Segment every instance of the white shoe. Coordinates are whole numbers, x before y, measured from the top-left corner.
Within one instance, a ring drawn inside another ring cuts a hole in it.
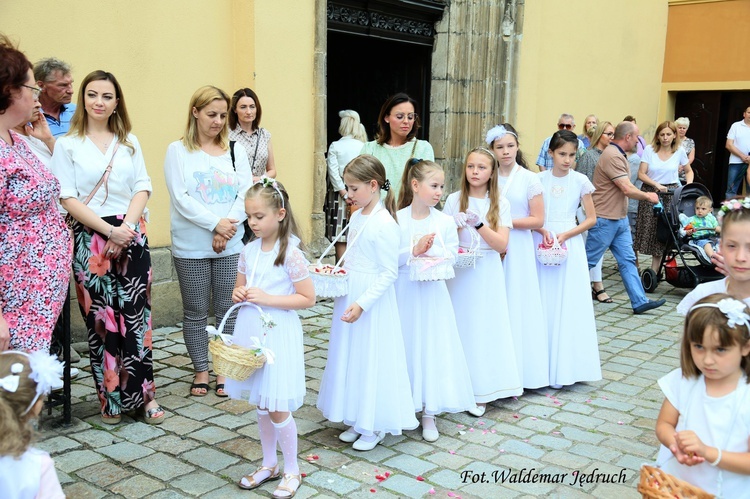
[[[486,410],[486,405],[477,405],[476,407],[467,411],[470,414],[476,417],[481,417],[485,414]]]
[[[550,388],[558,390],[563,388],[563,385],[556,384],[552,384],[551,383]]]
[[[355,431],[351,426],[349,429],[342,433],[338,436],[339,440],[346,443],[352,443],[356,442],[359,438],[360,434]]]
[[[361,437],[353,443],[352,448],[359,451],[368,451],[374,449],[385,437],[385,432],[375,432],[375,439],[371,441],[366,441]]]
[[[437,441],[439,437],[439,433],[438,430],[426,429],[422,428],[422,436],[425,441],[429,442],[433,442]]]

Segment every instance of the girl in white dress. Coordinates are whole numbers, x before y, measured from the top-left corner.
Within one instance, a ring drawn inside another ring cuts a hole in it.
[[[401,312],[400,317],[415,412],[422,412],[422,435],[425,441],[436,441],[439,436],[434,417],[441,412],[452,413],[476,409],[471,381],[456,323],[456,319],[445,280],[454,276],[452,267],[458,251],[458,235],[453,218],[433,208],[440,200],[444,183],[444,172],[439,165],[431,161],[412,159],[407,164],[402,177],[397,218],[400,228],[399,278],[396,282],[396,294]],[[432,280],[412,280],[413,266],[431,271],[440,266],[445,270],[434,274]],[[430,262],[423,257],[443,258],[443,263]],[[472,312],[473,307],[464,311]]]
[[[595,319],[592,301],[580,297],[587,296],[590,282],[584,241],[581,234],[595,224],[596,218],[592,196],[594,187],[585,175],[571,170],[575,163],[578,139],[574,133],[564,130],[555,133],[550,140],[550,155],[553,160],[553,168],[538,174],[544,189],[545,211],[545,225],[534,234],[535,246],[541,243],[552,247],[555,235],[560,245],[567,246],[568,256],[560,266],[547,266],[537,263],[542,303],[545,309],[549,342],[549,376],[550,386],[555,389],[581,381],[593,381],[602,379]],[[587,217],[576,226],[576,213],[579,203],[583,205]]]
[[[737,197],[723,202],[718,215],[721,230],[720,237],[720,250],[722,266],[725,270],[727,278],[698,285],[695,289],[685,296],[677,307],[678,313],[685,315],[695,302],[704,297],[716,293],[728,293],[742,300],[750,307],[750,197]]]
[[[538,284],[534,243],[531,231],[542,227],[544,220],[543,188],[536,175],[528,170],[519,147],[517,131],[508,123],[491,128],[487,133],[486,142],[497,158],[499,166],[498,182],[501,188],[501,196],[510,202],[513,227],[510,232],[506,255],[503,262],[505,274],[508,307],[512,312],[510,320],[520,379],[523,387],[531,389],[549,386],[548,370],[549,364],[547,325]]]
[[[461,190],[448,196],[442,212],[454,216],[458,229],[460,247],[466,250],[473,248],[472,231],[479,237],[479,252],[482,256],[476,259],[474,267],[455,269],[455,278],[446,281],[457,320],[458,330],[469,370],[477,409],[468,411],[479,418],[485,413],[487,403],[499,399],[519,395],[523,392],[517,367],[505,287],[496,284],[505,282],[505,274],[500,256],[506,249],[512,224],[509,201],[500,197],[497,162],[492,152],[480,146],[468,154],[462,174]]]
[[[750,372],[750,311],[744,303],[726,294],[714,294],[698,301],[687,313],[681,349],[681,366],[659,380],[659,385],[665,396],[656,424],[656,434],[662,445],[656,462],[664,471],[719,497],[746,497],[750,488],[750,450],[748,446],[750,431],[750,387],[748,383]]]
[[[39,351],[29,354],[17,351],[0,351],[0,436],[0,489],[3,499],[64,499],[65,495],[62,490],[52,459],[48,453],[29,446],[33,437],[32,420],[38,417],[44,405],[44,396],[48,394],[52,388],[61,388],[63,385],[61,380],[63,365],[54,357],[45,352]]]
[[[344,181],[353,204],[363,208],[352,215],[348,238],[349,251],[343,267],[349,275],[349,293],[335,299],[327,362],[321,384],[317,406],[329,421],[345,423],[351,427],[338,436],[341,441],[352,443],[355,450],[371,450],[384,439],[386,433],[401,434],[403,429],[413,429],[418,426],[413,409],[397,303],[393,284],[398,274],[399,228],[394,219],[395,207],[390,181],[386,179],[385,169],[378,159],[370,155],[360,155],[349,163],[344,171]],[[384,203],[380,201],[381,190],[386,191]]]
[[[269,361],[244,381],[226,380],[226,390],[232,398],[246,400],[257,406],[257,418],[263,456],[262,466],[240,480],[239,486],[244,489],[255,489],[267,481],[281,478],[277,461],[276,447],[278,442],[284,458],[284,470],[282,482],[274,492],[273,497],[293,497],[302,482],[297,460],[297,427],[291,413],[302,405],[305,392],[303,332],[300,320],[294,310],[312,307],[315,302],[314,286],[308,272],[308,263],[298,245],[297,230],[287,193],[280,184],[273,179],[264,177],[247,191],[245,205],[250,227],[257,238],[245,247],[239,257],[237,278],[232,298],[235,303],[246,302],[256,305],[241,307],[234,330],[234,344],[251,348],[255,342],[259,342],[271,351],[275,358],[272,365]]]

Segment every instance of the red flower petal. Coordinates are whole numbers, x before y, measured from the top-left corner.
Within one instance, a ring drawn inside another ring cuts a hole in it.
[[[421,476],[417,476],[416,479],[418,481],[424,481],[424,478]]]

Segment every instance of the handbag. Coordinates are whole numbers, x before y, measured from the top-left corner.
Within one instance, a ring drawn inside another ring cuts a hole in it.
[[[427,256],[421,255],[416,257],[412,256],[408,259],[407,264],[409,267],[409,277],[411,281],[429,281],[446,280],[455,277],[455,272],[453,266],[456,257],[450,256]],[[436,230],[436,237],[443,249],[446,254],[446,247],[441,234],[439,230]],[[414,239],[415,239],[413,232],[411,235],[411,248],[410,255],[413,250]],[[409,208],[408,215],[411,221],[411,208]]]
[[[112,171],[113,161],[119,147],[120,143],[116,142],[112,155],[101,177],[95,186],[83,202],[84,205],[88,205],[102,185],[105,185],[105,197],[101,204],[102,205],[105,203],[108,197],[108,187],[107,182],[111,172]],[[73,216],[67,213],[65,218],[65,222],[71,232],[78,221]]]

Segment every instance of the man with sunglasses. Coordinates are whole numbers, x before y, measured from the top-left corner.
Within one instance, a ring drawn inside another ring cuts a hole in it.
[[[549,153],[549,147],[551,139],[551,136],[546,138],[542,145],[536,164],[541,172],[553,168],[553,160]],[[575,128],[575,124],[574,117],[568,113],[563,113],[558,120],[558,130],[566,130],[573,131]],[[576,156],[577,161],[586,151],[585,147],[582,141],[578,138],[578,148]]]

